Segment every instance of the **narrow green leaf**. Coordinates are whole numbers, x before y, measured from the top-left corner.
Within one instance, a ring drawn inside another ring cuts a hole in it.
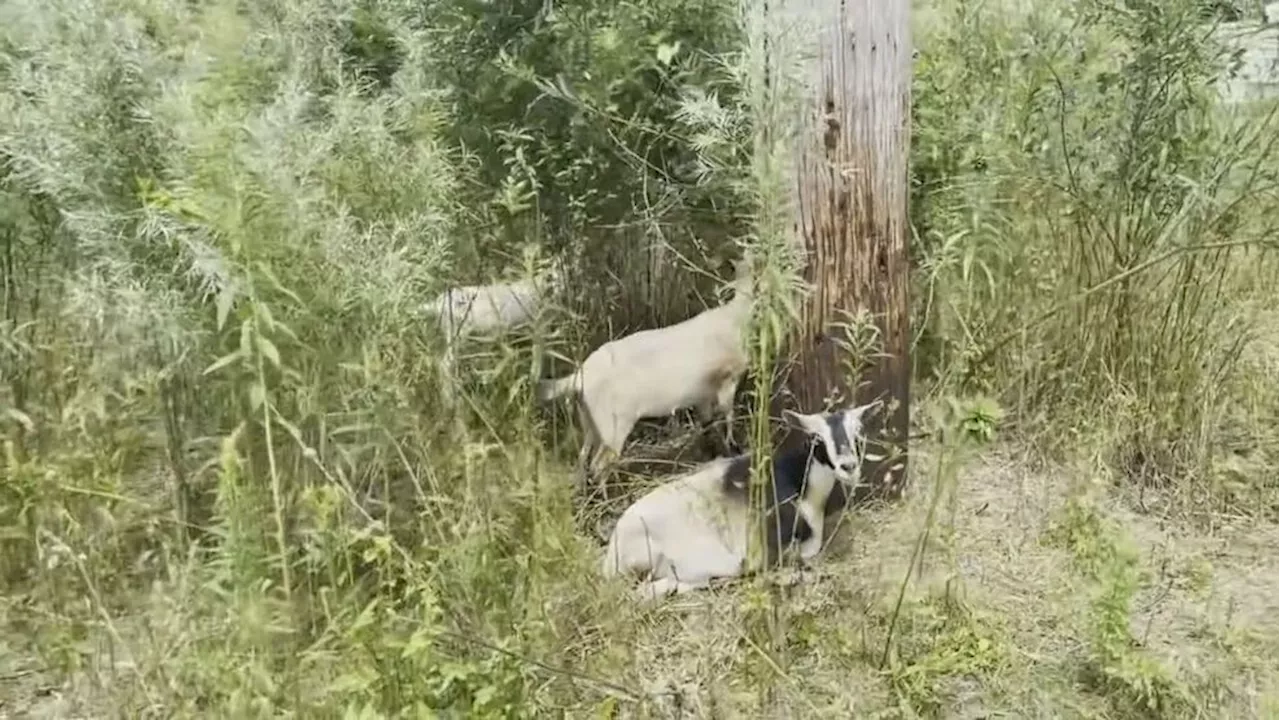
[[[255,304],[255,311],[258,315],[259,321],[264,328],[269,332],[275,328],[276,322],[272,313],[269,305],[260,302]]]
[[[305,306],[305,304],[299,296],[291,290],[286,287],[282,283],[266,263],[259,262],[258,266],[263,276],[270,281],[271,285],[277,290],[284,294],[301,306]]]
[[[6,408],[5,414],[23,426],[26,431],[31,432],[34,428],[34,423],[28,415],[15,408]]]
[[[306,443],[304,441],[300,429],[285,418],[278,412],[274,412],[275,421],[288,432],[299,446],[306,447]]]
[[[208,375],[221,369],[242,357],[241,351],[237,350],[220,358],[203,370],[202,375]]]
[[[216,299],[217,330],[220,331],[224,328],[227,318],[234,304],[236,297],[234,285],[228,284],[220,290]]]
[[[281,364],[280,354],[272,341],[265,336],[259,334],[256,339],[259,351],[269,360],[274,367],[279,368]]]
[[[254,382],[249,389],[250,410],[255,411],[261,407],[265,401],[266,397],[266,390],[262,383]]]
[[[242,323],[241,327],[239,351],[247,355],[252,352],[253,348],[252,342],[253,330],[253,320],[251,317],[245,319]]]
[[[301,342],[297,335],[288,325],[278,322],[273,325],[273,331],[282,333],[295,342]]]

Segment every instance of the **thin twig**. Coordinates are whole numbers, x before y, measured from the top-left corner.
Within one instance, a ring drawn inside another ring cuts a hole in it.
[[[506,656],[526,664],[534,666],[551,673],[587,682],[609,690],[634,702],[639,702],[648,695],[663,694],[667,693],[647,693],[635,690],[613,682],[590,676],[580,672],[566,668],[554,666],[537,659],[524,656],[493,644],[488,641],[471,636],[451,631],[439,631],[439,635],[459,640]]]
[[[880,663],[881,670],[886,666],[896,626],[913,570],[923,554],[929,531],[933,524],[937,506],[941,496],[944,468],[948,464],[947,449],[945,445],[937,461],[933,495],[928,509],[924,528],[919,536],[898,592],[886,637]]]
[[[740,635],[748,644],[780,678],[790,684],[794,684],[794,678],[787,673],[753,640],[745,634]],[[820,711],[809,696],[804,692],[803,688],[797,688],[799,691],[799,697],[813,712],[820,713]]]

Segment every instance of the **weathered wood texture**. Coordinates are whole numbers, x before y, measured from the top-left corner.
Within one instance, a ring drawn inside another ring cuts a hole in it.
[[[808,3],[812,13],[827,13],[820,30],[811,101],[798,142],[796,235],[807,253],[806,278],[815,288],[805,307],[793,365],[784,382],[796,405],[810,413],[825,406],[828,400],[869,402],[880,398],[885,404],[869,420],[868,454],[885,455],[885,460],[864,463],[863,482],[891,497],[900,494],[906,471],[905,447],[908,433],[909,357],[908,171],[911,56],[909,0],[827,0]],[[879,353],[851,377],[847,353],[841,346],[842,330],[832,323],[846,323],[861,310],[869,313],[879,331]],[[847,387],[856,377],[858,388]]]

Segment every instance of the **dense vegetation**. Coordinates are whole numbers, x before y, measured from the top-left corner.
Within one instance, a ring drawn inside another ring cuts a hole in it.
[[[5,438],[0,493],[0,714],[38,712],[50,686],[64,695],[53,712],[108,716],[538,717],[551,715],[922,716],[1002,711],[1024,716],[1242,716],[1276,711],[1275,545],[1249,555],[1238,539],[1256,530],[1274,541],[1277,509],[1277,133],[1275,97],[1226,106],[1218,95],[1240,54],[1213,30],[1226,18],[1261,22],[1258,8],[1188,1],[916,2],[912,183],[916,421],[932,437],[915,448],[913,490],[900,505],[856,511],[823,566],[790,590],[767,578],[656,610],[637,609],[595,577],[595,543],[576,528],[569,475],[578,433],[559,411],[531,403],[543,346],[577,359],[603,338],[684,318],[708,301],[743,249],[771,258],[785,223],[785,73],[766,74],[758,3],[706,0],[478,2],[474,0],[13,0],[0,6],[0,416]],[[417,309],[448,285],[524,276],[555,255],[571,257],[572,291],[533,341],[469,346],[458,378],[442,377],[439,337]],[[1185,615],[1162,609],[1170,595],[1188,607],[1255,602],[1253,611]],[[1139,531],[1159,527],[1164,537],[1204,539],[1165,553]],[[785,296],[786,267],[762,263],[762,284]],[[651,445],[682,437],[675,422],[648,429]],[[1242,577],[1270,579],[1230,598],[1223,588]],[[459,380],[461,403],[445,405],[440,384]],[[1207,551],[1221,537],[1246,557]]]

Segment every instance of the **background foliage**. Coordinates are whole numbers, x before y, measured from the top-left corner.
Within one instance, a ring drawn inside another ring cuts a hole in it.
[[[1259,22],[1259,9],[1190,2],[917,3],[912,162],[918,415],[938,435],[923,446],[918,494],[951,550],[946,591],[887,592],[835,556],[837,584],[788,601],[753,587],[731,597],[725,623],[768,625],[763,649],[708,620],[693,641],[678,616],[645,614],[594,578],[594,542],[575,531],[568,478],[574,434],[528,400],[537,365],[524,344],[497,345],[469,358],[462,410],[441,404],[438,335],[417,309],[447,285],[527,275],[540,257],[567,256],[574,281],[543,341],[577,359],[603,338],[684,318],[707,303],[743,246],[765,258],[762,283],[787,281],[768,244],[780,227],[778,167],[762,160],[787,98],[765,83],[749,7],[721,0],[482,2],[475,0],[181,0],[14,0],[0,8],[0,411],[5,453],[0,479],[0,618],[16,711],[34,709],[28,666],[93,714],[154,714],[531,717],[553,712],[699,713],[876,707],[905,716],[938,714],[979,677],[987,706],[1022,707],[1041,685],[1024,672],[1086,679],[1036,700],[1050,717],[1082,704],[1116,715],[1257,712],[1258,683],[1274,668],[1275,644],[1212,636],[1214,676],[1158,661],[1129,625],[1134,596],[1165,581],[1144,573],[1107,514],[1118,506],[1216,533],[1227,516],[1273,532],[1276,512],[1276,99],[1223,104],[1220,81],[1240,68],[1240,52],[1215,29],[1224,20]],[[1055,463],[1110,485],[1110,494],[1063,479],[1048,484],[1071,495],[1044,540],[1095,593],[1074,616],[1092,642],[1031,662],[1010,662],[1041,629],[1007,628],[1019,614],[957,598],[957,512],[961,472],[1000,421],[1002,441],[1040,470]],[[899,522],[918,530],[912,502],[868,516],[885,558],[944,541],[892,533]],[[718,687],[706,702],[680,684]]]

